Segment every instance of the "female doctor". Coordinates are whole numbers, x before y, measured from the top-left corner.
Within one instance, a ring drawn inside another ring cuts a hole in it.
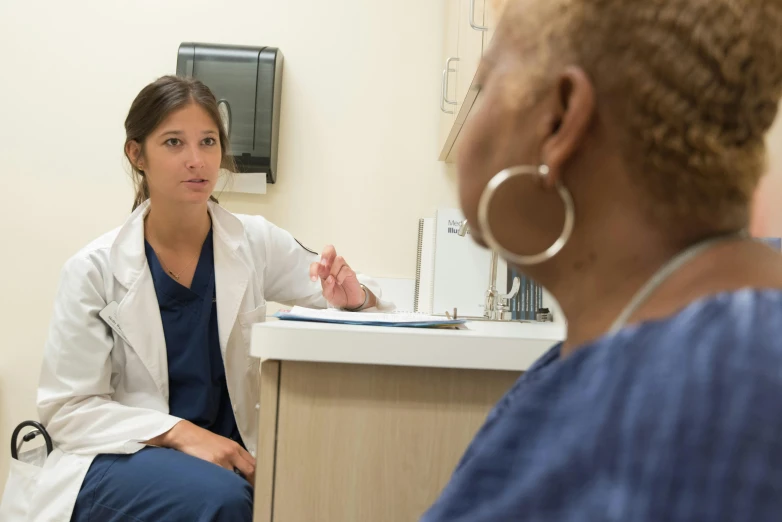
[[[260,217],[232,215],[211,198],[220,168],[229,166],[228,143],[212,92],[198,80],[166,76],[145,87],[133,102],[126,120],[126,152],[138,188],[133,212],[122,227],[95,240],[68,261],[63,270],[45,353],[38,398],[40,417],[56,444],[33,494],[34,521],[250,521],[259,405],[259,361],[249,356],[250,327],[265,318],[267,300],[313,307],[331,306],[354,311],[391,305],[381,302],[379,288],[357,274],[328,246],[320,258],[301,247],[291,235]]]

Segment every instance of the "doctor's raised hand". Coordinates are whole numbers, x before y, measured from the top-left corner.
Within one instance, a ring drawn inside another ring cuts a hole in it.
[[[330,245],[324,248],[320,261],[313,262],[310,266],[310,277],[313,282],[320,280],[324,297],[331,306],[351,311],[357,311],[377,306],[377,299],[367,287],[360,283],[356,274],[341,256],[338,256],[334,247]]]

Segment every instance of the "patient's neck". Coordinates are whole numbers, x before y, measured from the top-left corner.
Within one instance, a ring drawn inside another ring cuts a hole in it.
[[[650,280],[661,267],[684,249],[686,244],[678,247],[658,245],[657,249],[612,248],[594,250],[576,262],[570,261],[571,271],[556,279],[547,273],[542,276],[541,281],[557,299],[568,321],[568,334],[562,349],[562,356],[566,357],[585,344],[605,334],[639,289]],[[669,276],[649,297],[630,318],[628,324],[665,318],[676,313],[694,301],[724,291],[731,291],[743,288],[782,288],[782,257],[763,244],[747,239],[736,239],[717,244],[692,259]]]

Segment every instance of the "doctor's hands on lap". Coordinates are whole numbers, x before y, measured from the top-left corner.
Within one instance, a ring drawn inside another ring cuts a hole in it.
[[[370,308],[377,305],[377,299],[372,293],[359,283],[356,274],[345,261],[343,257],[337,255],[335,248],[330,245],[323,249],[320,262],[313,262],[310,267],[310,277],[313,282],[320,279],[324,297],[332,306],[349,310],[356,310]]]
[[[232,471],[238,470],[254,487],[255,460],[245,449],[233,440],[217,435],[186,420],[181,420],[171,430],[147,442],[150,445],[170,448],[192,456],[215,464]]]

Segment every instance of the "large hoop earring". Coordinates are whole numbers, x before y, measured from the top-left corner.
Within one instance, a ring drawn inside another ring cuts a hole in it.
[[[532,175],[544,177],[550,172],[546,164],[537,167],[525,165],[512,167],[503,170],[494,176],[484,189],[479,201],[478,216],[481,234],[490,248],[506,260],[521,266],[529,266],[539,264],[549,260],[559,253],[571,236],[574,224],[575,214],[574,204],[571,194],[562,184],[557,182],[555,187],[565,206],[565,222],[562,232],[555,242],[543,252],[532,255],[522,255],[511,252],[498,243],[491,231],[488,214],[491,201],[499,187],[508,180],[519,175]]]

